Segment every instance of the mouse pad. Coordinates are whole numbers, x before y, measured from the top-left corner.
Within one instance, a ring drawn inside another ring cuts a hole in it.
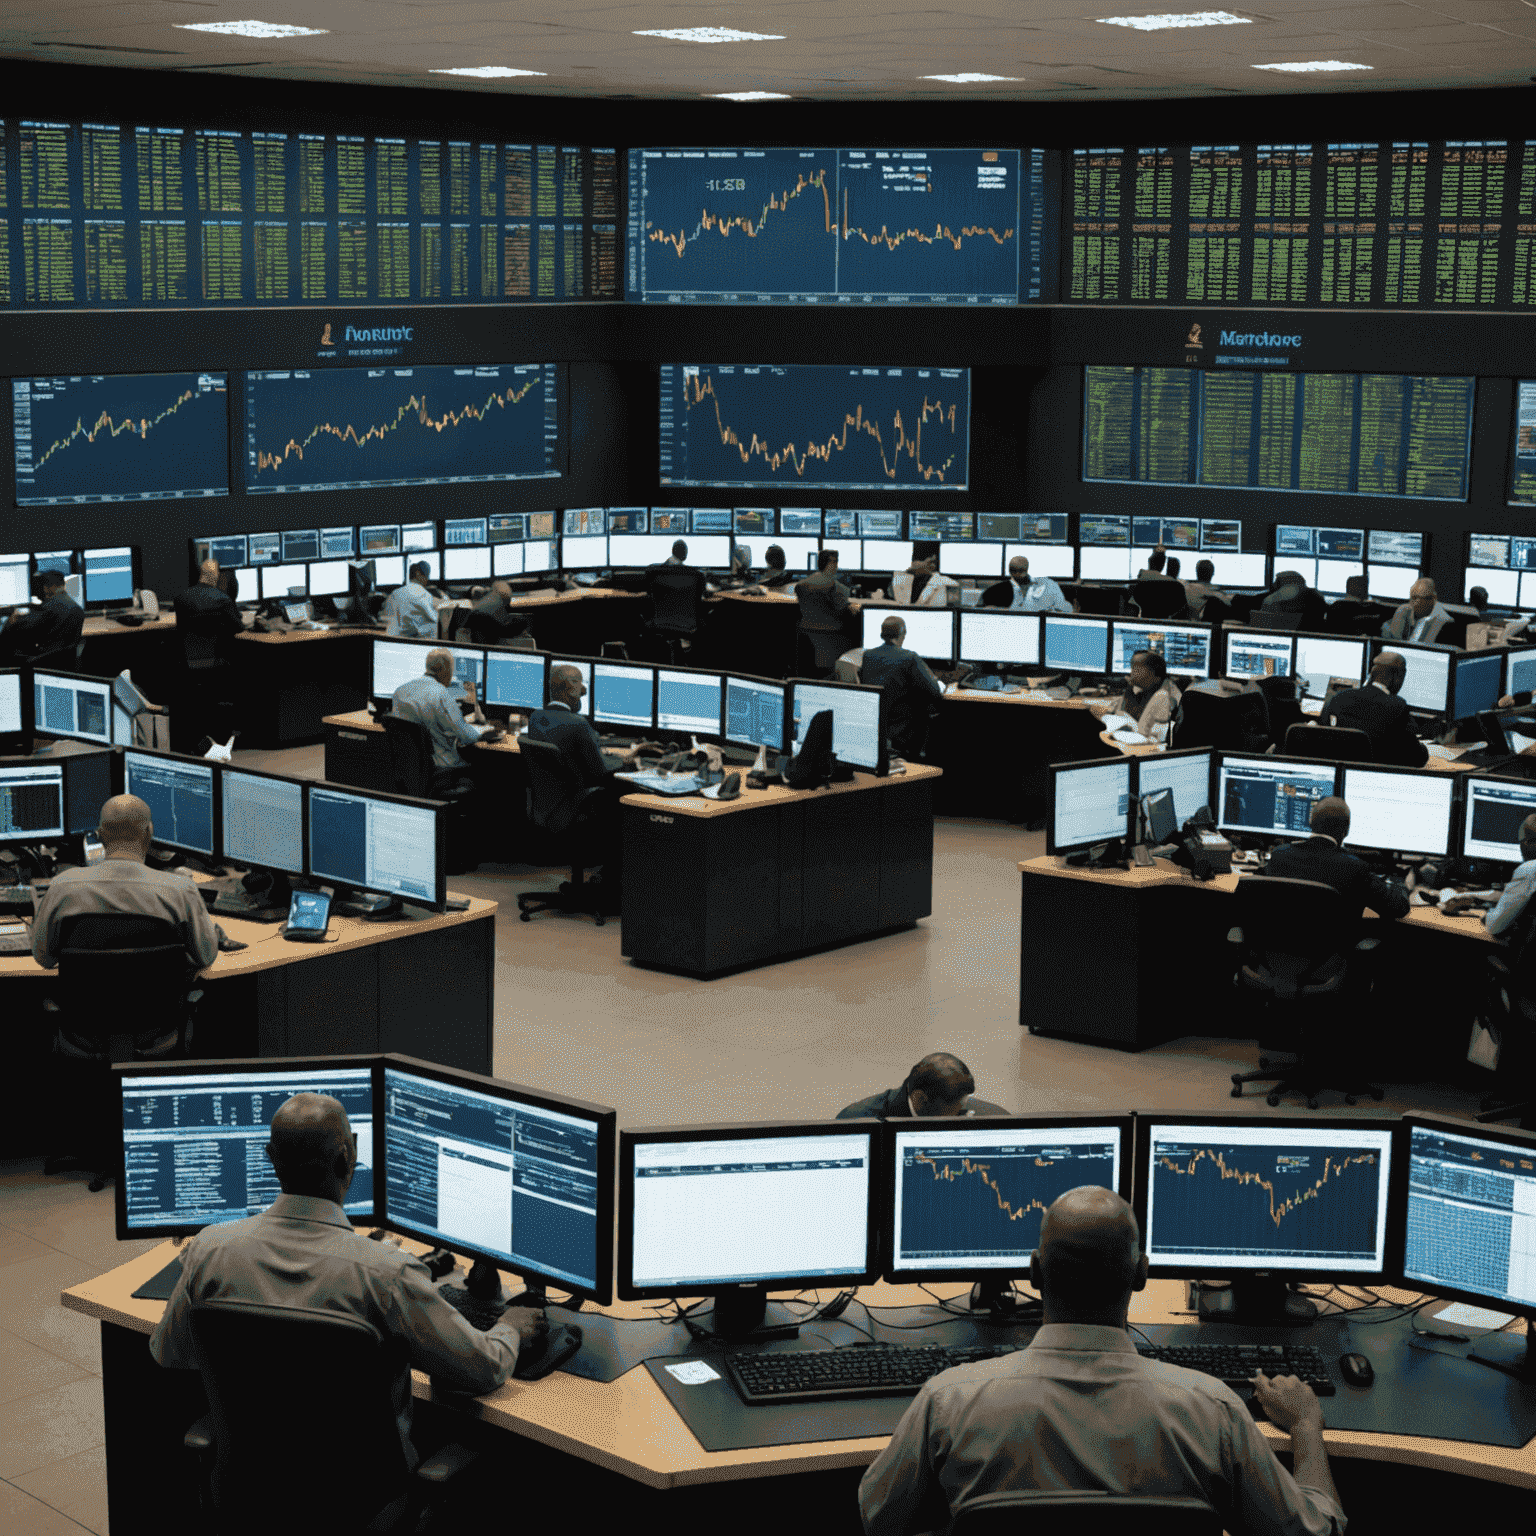
[[[166,1266],[159,1271],[131,1294],[135,1298],[142,1299],[169,1300],[182,1271],[181,1258],[177,1256]]]

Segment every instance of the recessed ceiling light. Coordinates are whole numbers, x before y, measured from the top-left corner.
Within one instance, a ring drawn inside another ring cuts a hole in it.
[[[920,78],[950,83],[963,84],[1014,81],[1023,77],[1006,77],[987,73],[973,72],[928,75]]]
[[[547,72],[536,71],[500,66],[469,67],[433,69],[428,72],[450,75],[480,78],[505,78],[517,76],[544,76]]]
[[[761,34],[722,27],[693,27],[688,28],[646,30],[637,31],[632,35],[658,37],[674,40],[703,43],[717,43],[762,40],[785,40],[781,34]]]
[[[1204,11],[1195,13],[1150,15],[1097,18],[1100,23],[1120,26],[1145,31],[1252,23],[1252,18],[1221,11]]]
[[[171,24],[181,29],[228,35],[267,39],[320,35],[325,35],[329,29],[317,29],[300,26],[266,22],[258,20],[241,20],[228,22],[184,23]]]
[[[707,93],[713,99],[725,99],[740,102],[747,102],[769,100],[779,100],[792,99],[786,92],[755,91],[749,91],[714,93]]]
[[[1257,69],[1292,73],[1370,70],[1375,66],[1334,60],[1316,61],[1289,62],[1253,65]]]

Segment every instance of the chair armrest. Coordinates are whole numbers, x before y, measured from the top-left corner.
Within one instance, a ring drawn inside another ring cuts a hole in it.
[[[185,1433],[183,1443],[186,1450],[199,1454],[211,1452],[214,1447],[214,1422],[211,1414],[198,1419]]]
[[[1245,936],[1243,930],[1239,927],[1234,927],[1228,930],[1227,941],[1233,944],[1240,945],[1245,942]]]
[[[1379,947],[1380,940],[1376,938],[1365,938],[1357,942],[1354,949],[1358,952],[1369,952]]]
[[[479,1453],[457,1443],[449,1443],[441,1448],[432,1456],[420,1464],[415,1473],[417,1480],[435,1486],[447,1483],[479,1459]]]
[[[1513,983],[1513,972],[1507,960],[1502,954],[1491,953],[1485,956],[1485,963],[1496,979],[1505,984]]]

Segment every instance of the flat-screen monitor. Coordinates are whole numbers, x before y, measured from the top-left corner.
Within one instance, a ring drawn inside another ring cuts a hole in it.
[[[1131,1116],[1080,1116],[938,1119],[888,1125],[880,1181],[883,1205],[881,1270],[893,1284],[1027,1275],[1045,1209],[1062,1193],[1085,1185],[1112,1189],[1128,1200],[1131,1193],[1132,1133]]]
[[[372,645],[371,697],[382,700],[391,698],[397,688],[423,675],[425,659],[432,645],[423,646],[400,640],[375,638]]]
[[[472,518],[446,519],[443,525],[445,548],[451,547],[485,545],[489,542],[487,518]]]
[[[374,1056],[336,1056],[325,1058],[127,1064],[114,1068],[120,1087],[122,1145],[115,1194],[118,1240],[191,1235],[207,1226],[260,1214],[282,1193],[265,1151],[272,1116],[291,1096],[304,1091],[333,1097],[343,1105],[357,1142],[357,1165],[343,1208],[355,1221],[372,1221],[375,1215]]]
[[[1138,772],[1137,794],[1140,799],[1166,789],[1172,793],[1174,814],[1177,823],[1181,828],[1201,807],[1209,807],[1211,798],[1210,781],[1212,751],[1208,748],[1197,748],[1181,752],[1146,754],[1135,759]]]
[[[556,545],[553,539],[533,540],[523,546],[523,568],[526,573],[532,573],[550,571],[556,569]]]
[[[492,574],[492,551],[489,545],[451,545],[442,551],[442,576],[445,581],[457,583],[491,580]]]
[[[834,713],[832,751],[843,763],[873,773],[883,773],[887,764],[882,692],[879,688],[796,681],[791,684],[790,716],[793,728],[794,749],[798,752],[811,721],[817,713],[829,709]]]
[[[1237,1280],[1259,1275],[1286,1278],[1381,1280],[1387,1276],[1389,1255],[1388,1194],[1391,1181],[1395,1127],[1392,1122],[1360,1119],[1301,1120],[1269,1115],[1136,1115],[1136,1207],[1151,1274],[1161,1277],[1227,1276]]]
[[[60,764],[64,770],[64,831],[71,835],[94,831],[99,827],[101,808],[116,791],[119,754],[106,750],[95,752],[74,752],[62,758]]]
[[[29,556],[24,553],[9,555],[0,555],[0,611],[28,604],[31,598],[31,577]]]
[[[260,595],[262,600],[281,599],[288,597],[296,588],[301,595],[307,595],[308,570],[305,565],[290,565],[279,564],[262,567],[260,573]]]
[[[1102,675],[1107,672],[1110,635],[1110,623],[1107,619],[1073,618],[1046,615],[1043,622],[1043,660],[1046,667],[1074,673]]]
[[[40,735],[81,739],[104,745],[111,744],[111,681],[73,674],[34,670],[32,676],[34,699],[33,729]]]
[[[963,663],[991,663],[1006,666],[1034,666],[1040,663],[1041,617],[1034,613],[995,612],[983,610],[963,610],[959,616],[958,659]]]
[[[1502,693],[1508,695],[1536,691],[1536,649],[1509,651],[1506,656],[1506,666]]]
[[[310,597],[335,597],[346,596],[350,590],[350,563],[343,558],[309,563],[307,570],[307,586]]]
[[[723,680],[720,674],[658,667],[656,673],[656,725],[659,730],[684,732],[717,740],[721,733],[721,720]]]
[[[1128,837],[1131,796],[1131,759],[1120,759],[1051,766],[1046,851],[1050,856]]]
[[[135,575],[135,550],[131,545],[112,548],[84,550],[82,556],[84,584],[84,607],[91,609],[106,609],[132,606],[136,584]]]
[[[822,509],[781,507],[779,511],[779,526],[782,534],[791,535],[810,535],[819,539],[822,533]]]
[[[594,722],[647,730],[655,728],[655,670],[651,667],[597,661],[593,663],[592,698],[592,718]]]
[[[9,759],[0,762],[0,843],[27,842],[65,835],[65,792],[63,763]]]
[[[1419,578],[1418,568],[1383,565],[1369,565],[1367,569],[1368,591],[1371,598],[1404,601],[1409,597],[1411,587]]]
[[[675,536],[671,534],[616,534],[608,538],[609,564],[615,567],[627,566],[644,567],[665,562],[670,556]],[[690,543],[690,563],[692,563],[692,547]]]
[[[523,574],[524,569],[524,544],[511,542],[493,545],[493,576],[498,577]]]
[[[607,530],[606,508],[569,508],[564,510],[562,520],[562,534],[567,537],[576,537],[605,534]]]
[[[1402,655],[1406,664],[1406,676],[1398,695],[1413,711],[1439,715],[1448,713],[1450,705],[1451,650],[1444,648],[1412,645],[1390,641],[1373,641],[1371,654],[1373,659],[1383,651],[1391,651]]]
[[[484,703],[524,713],[542,707],[546,701],[546,677],[547,657],[539,652],[505,652],[492,649],[486,652]]]
[[[1078,576],[1082,581],[1128,582],[1132,575],[1130,551],[1127,547],[1082,543],[1078,551]]]
[[[907,607],[880,607],[865,605],[861,611],[863,647],[868,651],[882,644],[880,632],[884,620],[895,615],[907,626],[903,647],[921,657],[942,662],[947,668],[954,660],[954,629],[955,615],[947,609],[938,610]]]
[[[1449,717],[1456,720],[1468,720],[1482,712],[1495,709],[1501,696],[1505,658],[1497,651],[1463,653],[1454,656],[1451,677],[1451,699]]]
[[[647,532],[649,525],[649,508],[642,507],[611,507],[607,509],[609,535],[642,533]]]
[[[0,738],[18,735],[24,730],[23,707],[23,675],[21,669],[0,670]]]
[[[724,679],[725,740],[736,745],[765,747],[777,751],[784,747],[784,723],[787,689],[783,684],[769,680],[731,675]]]
[[[1468,597],[1473,586],[1482,586],[1487,593],[1490,606],[1497,608],[1515,608],[1520,606],[1520,587],[1521,575],[1519,571],[1465,567],[1463,593]]]
[[[1364,640],[1298,633],[1295,637],[1295,674],[1310,695],[1325,697],[1331,678],[1345,678],[1357,686],[1365,677],[1367,644]]]
[[[317,881],[332,882],[357,890],[401,898],[441,911],[445,909],[446,889],[445,807],[440,803],[389,795],[374,791],[346,790],[326,784],[306,784],[308,845],[306,874]]]
[[[1156,620],[1118,621],[1114,621],[1110,671],[1122,673],[1128,672],[1136,652],[1147,650],[1156,651],[1163,656],[1170,676],[1204,678],[1210,675],[1211,630],[1209,626],[1171,624]]]
[[[609,542],[606,535],[567,535],[561,539],[561,569],[605,569],[609,563]]]
[[[393,1229],[512,1270],[530,1283],[549,1282],[604,1304],[612,1301],[615,1111],[474,1074],[391,1055],[382,1066],[383,1219]]]
[[[156,843],[212,858],[215,846],[215,765],[206,760],[131,749],[124,754],[125,792],[144,801],[150,809]]]
[[[1430,770],[1351,767],[1342,768],[1342,794],[1350,809],[1352,823],[1344,845],[1408,856],[1445,856],[1452,851],[1455,775]]]
[[[957,577],[963,576],[1000,578],[1004,573],[1003,545],[996,543],[965,543],[945,542],[940,545],[940,570],[949,575]]]
[[[522,542],[529,537],[529,513],[502,513],[487,515],[487,532],[489,540],[493,545]]]
[[[1229,630],[1224,630],[1225,658],[1222,668],[1222,675],[1229,678],[1251,680],[1269,677],[1286,677],[1291,675],[1293,666],[1293,639],[1292,635],[1263,630]]]
[[[221,772],[222,856],[231,863],[290,874],[301,874],[304,869],[302,784],[295,779],[225,766]]]
[[[860,510],[857,514],[859,533],[863,538],[877,540],[901,540],[904,529],[904,515],[901,511],[879,510]]]
[[[1419,531],[1408,531],[1373,529],[1368,532],[1367,560],[1372,565],[1411,567],[1416,573],[1424,561],[1424,534]]]
[[[1225,754],[1219,758],[1216,819],[1220,829],[1296,840],[1310,835],[1310,815],[1317,801],[1335,795],[1336,771],[1334,763],[1311,760]]]
[[[1005,576],[1014,557],[1023,557],[1029,561],[1029,573],[1032,578],[1048,577],[1061,581],[1074,579],[1076,574],[1077,552],[1074,546],[1065,544],[1009,544],[1004,547],[1003,571]]]
[[[1358,561],[1319,559],[1316,563],[1315,585],[1318,590],[1330,596],[1343,596],[1347,591],[1347,585],[1350,580],[1365,573],[1365,566]]]
[[[828,537],[823,539],[821,549],[836,552],[839,558],[839,569],[844,572],[859,571],[864,570],[863,542],[856,538],[844,538]],[[818,567],[815,558],[809,558],[807,569],[813,571]],[[882,544],[878,548],[885,549],[890,547]],[[893,565],[890,569],[897,569]]]
[[[1197,558],[1185,557],[1189,568],[1181,570],[1181,579],[1196,579],[1196,570],[1201,560],[1210,560],[1214,568],[1212,580],[1215,586],[1225,589],[1264,589],[1268,584],[1268,561],[1264,554],[1255,552],[1245,553],[1218,551],[1205,551]]]
[[[819,538],[805,537],[791,537],[782,535],[776,538],[761,540],[753,549],[755,565],[759,568],[766,566],[766,550],[775,544],[783,550],[785,557],[785,570],[794,573],[801,573],[815,568],[815,558],[821,546]]]
[[[319,528],[297,530],[284,530],[281,535],[281,559],[286,562],[319,560],[321,553]]]
[[[399,554],[402,550],[400,525],[366,525],[358,529],[359,553],[365,556]]]
[[[685,563],[697,569],[728,570],[731,564],[732,536],[728,533],[694,534],[687,538],[688,552]],[[670,554],[670,541],[667,549]],[[724,515],[729,519],[729,512]]]
[[[1474,775],[1466,779],[1461,853],[1466,859],[1490,861],[1514,866],[1524,861],[1520,849],[1520,826],[1527,816],[1536,813],[1536,782]]]

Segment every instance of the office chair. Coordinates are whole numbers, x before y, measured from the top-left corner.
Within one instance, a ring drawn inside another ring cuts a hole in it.
[[[607,809],[608,791],[602,786],[581,786],[556,746],[523,734],[517,738],[528,780],[527,819],[570,853],[572,877],[554,892],[522,894],[517,898],[521,921],[530,921],[535,913],[551,911],[592,915],[597,926],[604,926],[605,918],[599,904],[605,895],[611,899],[617,892],[603,892],[595,883],[584,880],[585,872],[599,847],[602,820]]]
[[[1198,616],[1203,621],[1221,625],[1232,623],[1234,619],[1234,608],[1231,603],[1219,597],[1211,596],[1206,599]]]
[[[1450,619],[1440,628],[1435,637],[1436,644],[1462,649],[1466,648],[1467,629],[1470,621],[1467,616],[1454,612]]]
[[[1075,601],[1082,615],[1117,616],[1124,613],[1128,587],[1115,585],[1098,587],[1080,585],[1070,592],[1064,591],[1071,601]]]
[[[1188,1496],[1124,1494],[1074,1490],[1007,1490],[965,1500],[953,1510],[947,1536],[1075,1536],[1105,1520],[1108,1530],[1127,1532],[1134,1530],[1138,1536],[1221,1536],[1224,1528],[1220,1516],[1202,1499]]]
[[[798,629],[797,634],[797,653],[796,676],[824,679],[834,675],[839,659],[849,649],[849,635],[843,630],[816,630]]]
[[[168,920],[128,915],[104,914],[69,918],[61,925],[57,993],[46,1005],[54,1018],[52,1046],[58,1123],[67,1128],[68,1149],[45,1159],[44,1174],[85,1166],[94,1171],[90,1191],[99,1192],[110,1178],[115,1140],[111,1134],[116,1114],[110,1066],[116,1062],[163,1059],[191,1054],[194,1007],[204,994],[192,989],[193,975],[181,934]]]
[[[1294,725],[1302,722],[1304,718],[1297,695],[1296,682],[1292,677],[1271,677],[1255,678],[1249,686],[1264,696],[1268,715],[1268,730],[1271,742],[1277,744],[1284,739],[1286,732]]]
[[[1300,611],[1292,612],[1255,607],[1248,619],[1249,626],[1268,630],[1296,632],[1302,628],[1303,615]]]
[[[651,615],[645,627],[647,635],[663,642],[673,665],[682,661],[683,641],[695,639],[703,623],[703,581],[699,572],[687,567],[675,566],[659,566],[648,574],[647,587],[652,603]]]
[[[840,654],[835,664],[834,673],[836,681],[843,683],[858,684],[861,679],[861,670],[865,649],[861,646],[846,651]]]
[[[1179,748],[1208,746],[1231,750],[1263,752],[1270,742],[1268,701],[1262,692],[1256,691],[1224,696],[1191,687],[1183,692],[1170,734],[1170,746]]]
[[[1131,598],[1142,617],[1171,618],[1183,615],[1189,599],[1181,582],[1167,579],[1145,579],[1134,581],[1131,586]]]
[[[981,592],[978,602],[978,607],[989,608],[1001,608],[1006,609],[1011,607],[1015,587],[1012,579],[1006,579],[988,586]]]
[[[384,730],[389,751],[389,790],[394,793],[421,798],[448,798],[448,794],[433,795],[432,783],[434,770],[432,740],[426,726],[388,712],[378,718]]]
[[[77,670],[85,648],[84,636],[79,637],[47,652],[30,657],[16,658],[24,664],[42,670],[57,670],[72,671]]]
[[[196,1468],[202,1528],[226,1536],[254,1536],[294,1528],[343,1532],[414,1532],[424,1512],[442,1501],[450,1482],[477,1459],[465,1446],[449,1443],[410,1473],[395,1418],[393,1394],[400,1359],[398,1348],[365,1319],[335,1311],[277,1306],[234,1300],[195,1301],[191,1311],[191,1326],[210,1412],[187,1429],[183,1442]],[[294,1392],[295,1383],[311,1383],[312,1390]]]
[[[1290,726],[1284,737],[1284,753],[1288,756],[1335,762],[1370,764],[1379,761],[1368,733],[1358,729],[1302,723]]]
[[[1483,1096],[1476,1119],[1480,1124],[1518,1118],[1524,1128],[1536,1127],[1536,1084],[1532,1081],[1536,1061],[1536,947],[1529,943],[1533,915],[1528,907],[1506,949],[1488,954],[1484,962],[1481,1000],[1475,1016],[1499,1036],[1499,1053],[1496,1074],[1500,1087],[1514,1094],[1514,1099],[1495,1094]]]
[[[471,609],[463,621],[463,628],[467,630],[471,641],[478,645],[505,644],[512,633],[526,631],[527,619],[519,614],[520,630],[514,631],[511,625],[512,616],[509,612],[506,616],[479,612]]]
[[[1377,947],[1377,939],[1359,939],[1348,953],[1339,947],[1352,926],[1341,894],[1320,882],[1252,876],[1240,881],[1234,893],[1238,922],[1227,938],[1241,950],[1234,983],[1240,992],[1261,1007],[1259,1071],[1232,1074],[1232,1097],[1241,1098],[1248,1082],[1273,1082],[1266,1101],[1274,1108],[1287,1093],[1300,1093],[1314,1110],[1324,1089],[1340,1088],[1350,1106],[1366,1093],[1379,1102],[1385,1091],[1359,1077],[1351,1063],[1337,1064],[1334,1054],[1341,1039],[1348,1039],[1349,1013],[1365,1018],[1368,984],[1345,991],[1352,964]],[[1268,1060],[1266,1041],[1274,1041],[1278,1050],[1298,1055],[1298,1062],[1281,1068]]]

